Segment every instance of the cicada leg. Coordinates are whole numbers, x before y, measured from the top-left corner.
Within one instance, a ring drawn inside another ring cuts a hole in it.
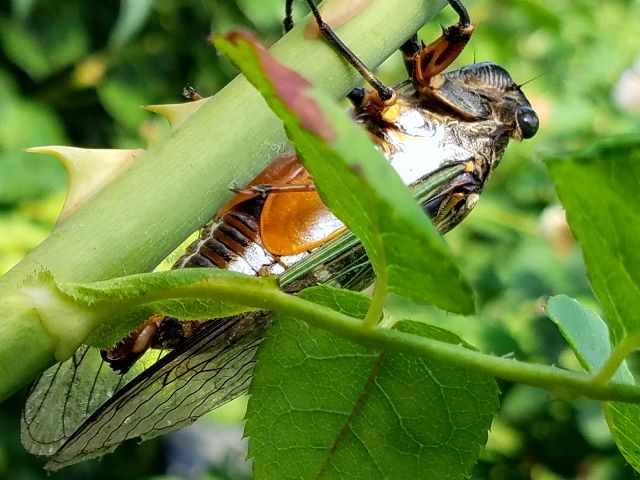
[[[449,3],[459,16],[459,21],[454,25],[443,29],[442,35],[433,42],[426,46],[418,41],[417,35],[412,36],[401,48],[405,61],[405,65],[416,86],[428,86],[432,77],[441,73],[457,58],[468,42],[475,28],[471,21],[466,9],[460,0],[449,0]]]
[[[414,35],[406,42],[401,47],[407,71],[412,78],[416,86],[428,86],[432,77],[442,72],[457,58],[468,42],[475,28],[471,21],[466,9],[460,0],[447,0],[458,15],[459,19],[458,23],[443,30],[443,34],[437,40],[426,46]],[[382,110],[395,105],[395,90],[384,85],[340,39],[331,28],[321,17],[314,0],[305,0],[315,18],[321,33],[327,42],[344,58],[350,63],[375,90],[375,95],[360,88],[355,88],[346,96],[356,108],[365,107],[370,110]],[[285,0],[285,16],[283,22],[284,31],[288,32],[293,28],[292,5],[294,0]]]
[[[232,188],[232,191],[239,194],[250,195],[257,195],[263,197],[271,194],[305,192],[316,191],[315,183],[301,183],[299,184],[286,184],[282,185],[264,184],[258,184],[243,188]]]
[[[294,25],[292,13],[292,8],[293,0],[285,0],[285,16],[283,20],[283,25],[284,33],[288,33],[289,31],[293,29]]]
[[[404,64],[408,75],[412,79],[414,74],[415,58],[416,54],[425,48],[425,44],[418,38],[417,34],[413,34],[400,48],[401,53],[402,52]]]
[[[321,34],[328,43],[346,60],[350,63],[353,67],[375,91],[380,101],[386,104],[395,103],[395,93],[394,89],[387,86],[347,47],[328,24],[323,19],[316,5],[314,0],[306,0],[307,3],[315,19]],[[293,0],[286,0],[285,5],[285,17],[283,21],[284,31],[287,32],[293,28],[292,7]],[[348,95],[349,99],[353,93],[360,89],[355,89]]]
[[[208,321],[181,321],[175,318],[159,314],[155,314],[150,317],[135,331],[123,339],[115,346],[109,349],[103,349],[99,352],[103,360],[108,363],[111,369],[121,374],[127,373],[138,359],[151,348],[172,349],[178,346],[183,341],[194,336],[199,331],[207,325]]]
[[[453,180],[442,187],[423,207],[426,213],[431,217],[433,222],[438,228],[444,234],[460,223],[476,205],[483,187],[484,183],[475,171],[466,171]]]

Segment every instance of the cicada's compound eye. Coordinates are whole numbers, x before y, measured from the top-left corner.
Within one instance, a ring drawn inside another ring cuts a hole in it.
[[[537,114],[528,106],[521,106],[518,110],[516,119],[519,127],[522,134],[522,138],[528,139],[534,136],[538,129],[539,125],[539,120]]]

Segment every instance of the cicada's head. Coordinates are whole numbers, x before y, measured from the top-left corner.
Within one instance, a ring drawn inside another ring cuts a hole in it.
[[[463,166],[459,175],[447,182],[429,199],[422,204],[442,233],[446,232],[459,223],[473,208],[491,173],[498,165],[510,140],[528,139],[534,136],[539,126],[539,119],[524,94],[505,69],[493,63],[484,62],[466,66],[459,69],[438,74],[418,82],[415,78],[396,87],[397,98],[387,104],[379,99],[375,91],[361,93],[354,103],[356,120],[368,131],[395,170],[407,185],[416,186],[430,179],[444,168],[454,165]]]
[[[452,109],[463,118],[473,121],[491,120],[511,138],[519,140],[533,137],[538,130],[539,120],[537,115],[522,91],[503,67],[490,62],[483,62],[469,65],[441,75],[440,84],[433,92],[440,102]]]

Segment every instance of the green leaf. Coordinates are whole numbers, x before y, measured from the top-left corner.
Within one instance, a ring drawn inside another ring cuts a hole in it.
[[[378,277],[378,282],[384,282],[392,292],[419,303],[432,304],[451,312],[472,313],[474,309],[472,291],[463,278],[442,238],[424,213],[418,206],[398,176],[363,132],[343,110],[319,91],[311,90],[310,85],[304,78],[280,64],[263,49],[249,38],[240,34],[232,34],[226,39],[215,39],[216,46],[241,68],[246,77],[261,93],[271,108],[283,121],[289,138],[301,154],[303,163],[312,175],[320,195],[325,203],[363,243]]]
[[[558,326],[562,334],[587,372],[599,371],[611,354],[611,348],[607,326],[597,314],[583,306],[579,302],[564,295],[558,295],[549,299],[545,310],[549,316]],[[605,402],[603,406],[606,419],[616,444],[626,459],[635,470],[640,472],[640,451],[637,446],[640,441],[640,405],[618,402]],[[626,362],[622,363],[612,378],[618,382],[633,384],[634,380]]]
[[[567,212],[567,218],[574,234],[582,247],[591,285],[604,310],[613,341],[617,344],[640,332],[640,319],[637,314],[640,308],[640,256],[637,251],[640,234],[640,137],[613,138],[602,141],[587,150],[573,154],[546,158],[546,163],[555,185],[560,199]],[[606,328],[592,312],[585,313],[584,309],[560,299],[560,312],[556,307],[554,316],[561,316],[565,327],[563,333],[570,332],[570,342],[584,367],[591,371],[603,365],[610,353],[609,336]],[[640,471],[640,405],[611,402],[604,405],[606,417],[615,442],[624,456],[636,471]],[[624,362],[613,377],[633,384],[633,379]],[[576,325],[579,320],[585,322]]]
[[[614,343],[640,331],[640,272],[640,256],[638,250],[640,233],[640,136],[612,138],[598,143],[591,148],[577,153],[549,156],[545,160],[560,199],[567,212],[567,217],[573,233],[582,247],[591,285],[605,312],[605,319],[612,333]]]
[[[555,323],[575,354],[583,368],[588,372],[594,372],[600,370],[611,354],[611,345],[607,326],[600,316],[577,301],[565,295],[558,295],[550,298],[546,305],[545,310],[550,319]],[[628,383],[633,383],[633,377],[626,362],[623,362],[612,378],[617,381]]]
[[[340,472],[350,472],[355,478],[418,478],[459,479],[468,474],[487,438],[487,433],[497,408],[498,390],[493,378],[399,353],[383,353],[370,350],[291,318],[282,317],[276,320],[260,350],[250,393],[245,434],[250,437],[250,455],[254,460],[255,478],[343,478]],[[370,300],[361,294],[324,287],[315,287],[301,293],[302,297],[360,318],[365,314]],[[461,340],[452,333],[423,324],[403,321],[396,327],[404,332],[458,344]]]
[[[640,449],[638,446],[640,443],[640,405],[620,402],[607,402],[604,407],[605,411],[605,416],[615,442],[620,451],[630,465],[638,472],[640,472]]]

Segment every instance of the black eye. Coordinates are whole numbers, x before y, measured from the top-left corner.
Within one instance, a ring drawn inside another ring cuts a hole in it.
[[[535,112],[529,106],[524,106],[519,108],[517,114],[517,122],[522,134],[523,139],[528,139],[534,136],[538,129],[539,125],[539,121],[538,117]]]

